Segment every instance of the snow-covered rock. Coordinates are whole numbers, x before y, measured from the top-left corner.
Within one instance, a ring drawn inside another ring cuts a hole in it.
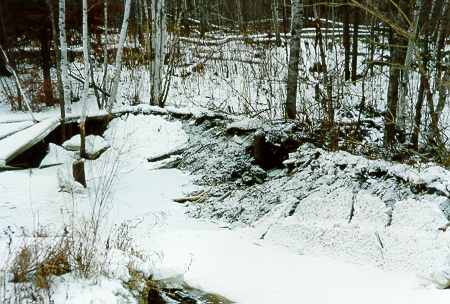
[[[84,186],[74,180],[72,168],[72,163],[66,163],[57,169],[57,178],[59,190],[63,192],[72,193],[82,193],[84,190]]]
[[[96,158],[107,149],[109,148],[109,144],[100,136],[92,135],[88,135],[90,136],[86,136],[86,152],[89,158]],[[81,139],[80,135],[75,135],[70,139],[64,142],[63,145],[64,148],[69,151],[80,151]]]
[[[49,146],[47,155],[43,159],[40,164],[40,168],[67,163],[72,163],[72,162],[75,158],[75,153],[70,151],[68,151],[60,146],[50,143]]]

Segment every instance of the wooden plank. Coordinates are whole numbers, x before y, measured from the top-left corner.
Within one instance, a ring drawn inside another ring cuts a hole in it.
[[[14,134],[30,127],[34,125],[35,124],[31,121],[25,121],[21,122],[11,123],[0,124],[0,140],[1,140]]]
[[[16,133],[0,141],[0,167],[6,167],[7,163],[45,138],[48,134],[54,130],[59,126],[60,122],[58,118],[44,120],[26,129]]]

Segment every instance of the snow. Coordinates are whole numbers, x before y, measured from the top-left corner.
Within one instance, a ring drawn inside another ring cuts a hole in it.
[[[140,249],[152,258],[148,261],[137,260],[117,250],[112,250],[103,276],[83,280],[70,274],[54,279],[51,295],[55,303],[137,303],[123,284],[129,277],[125,266],[131,261],[143,272],[162,279],[177,278],[196,288],[220,294],[238,303],[292,303],[300,301],[310,303],[442,303],[450,301],[450,294],[430,287],[429,282],[419,279],[410,271],[385,271],[372,264],[363,265],[325,256],[327,251],[308,253],[310,243],[303,241],[297,242],[297,237],[316,229],[311,221],[322,225],[323,237],[330,245],[329,250],[337,250],[332,244],[342,236],[341,232],[348,231],[350,245],[354,239],[353,226],[367,226],[367,230],[359,230],[358,245],[365,244],[362,248],[374,248],[364,253],[380,255],[374,232],[382,230],[387,219],[386,207],[383,201],[369,192],[358,192],[355,197],[355,214],[350,228],[346,226],[353,194],[353,190],[340,183],[341,191],[328,191],[324,199],[319,192],[310,192],[303,209],[298,206],[295,215],[284,220],[281,225],[274,225],[264,240],[260,239],[260,225],[234,228],[205,219],[194,219],[185,214],[186,206],[172,202],[173,198],[184,196],[200,187],[193,185],[193,177],[176,169],[154,169],[145,159],[188,145],[189,140],[180,122],[167,120],[161,116],[145,115],[131,115],[126,118],[114,118],[104,136],[111,148],[94,161],[87,161],[88,189],[69,195],[58,191],[57,171],[64,170],[64,166],[28,170],[0,172],[0,230],[33,231],[38,223],[45,226],[48,231],[58,231],[60,225],[71,220],[74,211],[78,214],[89,212],[96,179],[112,168],[116,156],[119,168],[109,208],[104,220],[110,226],[126,223],[133,227],[133,237]],[[418,226],[426,232],[445,222],[438,210],[417,202],[412,209],[394,211],[392,233],[392,237],[382,241],[394,243],[399,235],[395,233],[395,225],[405,226],[402,221],[418,214],[425,214],[421,222],[415,222],[409,235],[411,242],[420,241],[419,236],[413,238]],[[292,234],[289,240],[296,245],[277,244],[277,232],[284,228],[288,229],[282,238]],[[274,206],[273,212],[282,215],[296,201],[287,195],[282,198],[287,205],[285,209]],[[51,145],[49,158],[52,163],[59,149]],[[0,250],[6,250],[7,237],[0,235]],[[385,259],[395,258],[400,255],[385,252]],[[326,185],[330,180],[325,178],[317,183]],[[12,240],[20,243],[20,232]],[[327,164],[326,153],[321,163]],[[398,203],[409,206],[411,202]],[[7,254],[0,254],[3,261]],[[77,209],[72,210],[74,200]],[[309,237],[318,237],[315,232]]]
[[[99,277],[93,280],[81,281],[69,275],[58,278],[54,283],[56,287],[52,292],[51,296],[54,303],[77,304],[87,303],[92,304],[131,304],[138,303],[131,293],[122,284],[121,280],[113,280],[103,277]]]
[[[25,122],[5,123],[1,124],[0,127],[0,140],[9,136],[13,134],[29,127],[35,124],[31,121],[23,121]]]
[[[42,168],[50,166],[62,164],[69,163],[71,164],[75,158],[75,153],[66,150],[60,146],[50,143],[49,146],[47,154],[41,162],[39,167]]]
[[[85,147],[87,155],[93,156],[97,156],[104,151],[109,148],[109,144],[100,136],[94,135],[88,135],[85,139]],[[68,140],[64,142],[62,146],[69,151],[80,151],[81,142],[81,138],[79,133]]]
[[[21,151],[29,143],[35,141],[39,141],[44,136],[49,133],[57,127],[60,121],[56,118],[49,118],[38,123],[30,127],[16,133],[12,136],[0,140],[0,167],[5,166],[7,161],[8,161],[17,154],[17,151]]]

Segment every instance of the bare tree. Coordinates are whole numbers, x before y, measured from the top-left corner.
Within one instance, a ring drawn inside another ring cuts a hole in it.
[[[87,13],[88,9],[87,0],[83,0],[82,21],[82,34],[83,48],[84,70],[84,81],[82,97],[82,108],[80,120],[80,135],[81,137],[80,154],[81,157],[85,157],[86,153],[85,144],[85,134],[86,136],[85,128],[87,112],[87,102],[89,87],[89,76],[90,71],[89,50],[89,44],[88,21],[88,15]]]
[[[279,27],[278,16],[278,0],[272,0],[271,4],[272,16],[272,22],[273,30],[275,33],[276,40],[276,44],[278,47],[281,46],[281,39]]]
[[[292,10],[293,11],[292,18],[292,37],[290,43],[290,51],[288,69],[287,91],[286,102],[286,117],[290,119],[295,119],[297,114],[297,93],[300,56],[301,40],[300,34],[302,29],[303,21],[303,3],[301,3],[301,0],[294,0]]]
[[[151,5],[152,21],[152,51],[153,59],[151,63],[151,75],[152,79],[150,96],[151,98],[150,104],[154,105],[158,105],[162,106],[163,90],[163,77],[164,61],[167,36],[166,27],[165,0],[154,0]]]
[[[66,11],[65,6],[65,0],[59,0],[59,41],[61,58],[60,59],[61,73],[61,77],[63,89],[63,103],[66,113],[70,113],[72,110],[71,106],[70,93],[71,88],[70,83],[68,76],[69,67],[68,65],[67,42],[66,36],[65,15]]]
[[[120,34],[119,43],[117,47],[117,50],[115,62],[115,72],[113,80],[111,92],[108,105],[108,111],[111,112],[114,104],[116,100],[119,82],[121,74],[122,66],[123,49],[124,45],[127,35],[129,15],[130,15],[131,0],[126,0],[124,10],[122,25]]]

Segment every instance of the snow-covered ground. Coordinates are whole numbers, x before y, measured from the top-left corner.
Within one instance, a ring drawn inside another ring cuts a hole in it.
[[[295,247],[280,246],[269,240],[260,240],[258,231],[248,228],[233,229],[204,219],[194,219],[187,216],[185,206],[171,201],[197,189],[188,173],[173,169],[154,170],[146,159],[187,145],[189,139],[180,122],[167,120],[159,116],[132,115],[127,118],[116,118],[105,133],[105,138],[112,147],[97,160],[88,163],[88,190],[78,190],[72,195],[59,191],[62,180],[57,178],[59,171],[69,170],[64,165],[40,169],[0,172],[0,229],[6,233],[0,235],[0,265],[4,265],[10,256],[7,249],[18,247],[38,227],[43,226],[48,234],[57,233],[61,227],[82,214],[89,213],[92,208],[100,174],[107,174],[113,166],[118,165],[117,175],[105,215],[105,230],[125,222],[131,226],[133,238],[140,250],[152,257],[145,265],[157,279],[172,278],[182,279],[190,285],[206,291],[220,294],[238,303],[445,303],[449,302],[450,294],[430,286],[428,282],[408,272],[386,272],[369,265],[356,265],[321,256],[304,255]],[[71,274],[55,279],[50,290],[51,298],[57,303],[137,303],[123,286],[123,275],[113,271],[106,276],[100,275],[88,280],[81,280]],[[8,246],[10,239],[16,245]]]

